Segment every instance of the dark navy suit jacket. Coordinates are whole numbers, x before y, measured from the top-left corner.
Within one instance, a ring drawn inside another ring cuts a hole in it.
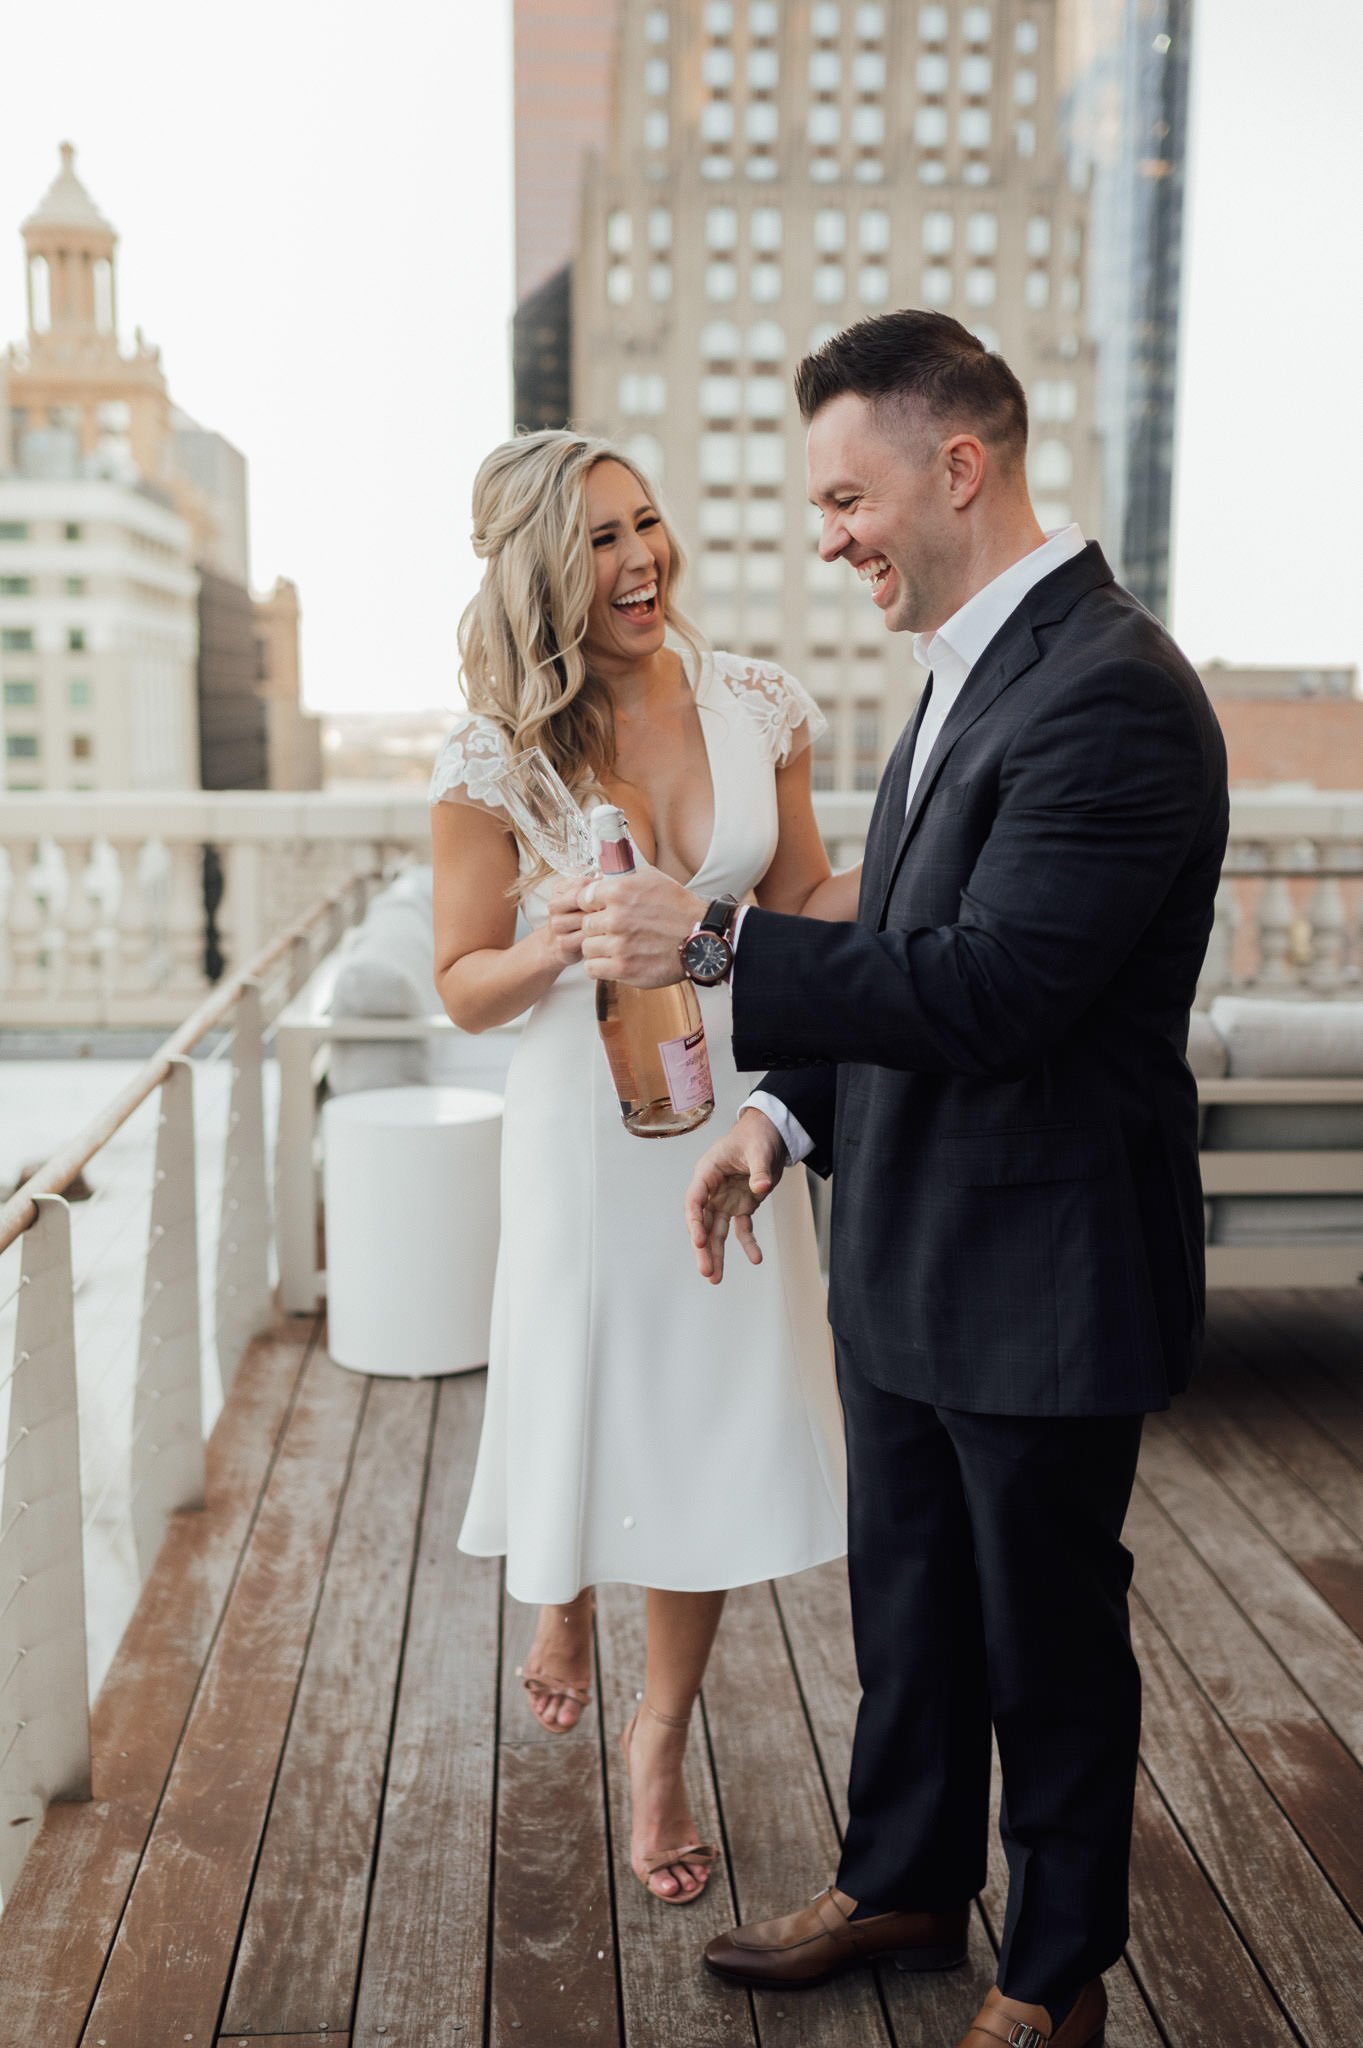
[[[1011,1415],[1094,1415],[1158,1410],[1189,1378],[1204,1325],[1203,1206],[1198,1164],[1196,1087],[1185,1060],[1189,1012],[1209,935],[1228,826],[1225,745],[1197,676],[1157,621],[1118,584],[1095,543],[1035,586],[973,667],[904,814],[916,722],[904,733],[885,772],[870,827],[856,925],[748,911],[734,975],[734,1050],[739,1069],[770,1068],[762,1086],[787,1103],[816,1143],[811,1165],[833,1178],[830,1316],[836,1333],[876,1384],[940,1406]]]

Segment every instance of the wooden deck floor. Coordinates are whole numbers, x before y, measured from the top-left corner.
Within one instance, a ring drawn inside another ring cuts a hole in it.
[[[96,1712],[95,1804],[51,1809],[0,1926],[0,2048],[323,2048],[572,2048],[580,2042],[623,2048],[951,2048],[989,1982],[1003,1894],[997,1864],[975,1920],[969,1970],[937,1978],[857,1977],[811,1994],[749,1997],[707,1978],[696,1955],[711,1932],[814,1891],[834,1868],[856,1691],[839,1568],[734,1594],[721,1632],[690,1766],[702,1832],[724,1841],[728,1863],[701,1904],[683,1911],[650,1905],[623,1865],[623,1780],[617,1742],[642,1664],[640,1597],[614,1588],[601,1597],[598,1703],[569,1738],[539,1732],[513,1677],[534,1617],[503,1599],[497,1565],[461,1557],[454,1546],[476,1442],[482,1376],[440,1382],[366,1381],[332,1366],[312,1325],[293,1321],[248,1356],[211,1448],[209,1509],[177,1518]],[[1363,1304],[1326,1296],[1221,1297],[1199,1389],[1149,1429],[1129,1533],[1138,1558],[1135,1621],[1146,1687],[1130,1954],[1111,1978],[1110,2048],[1232,2048],[1363,2043]]]

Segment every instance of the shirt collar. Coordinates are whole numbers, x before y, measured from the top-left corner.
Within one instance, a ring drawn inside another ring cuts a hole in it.
[[[1086,544],[1079,525],[1071,524],[1048,535],[1044,543],[1017,561],[972,596],[935,633],[915,635],[912,648],[916,661],[934,676],[934,693],[960,686],[992,639],[1033,587],[1062,564],[1081,553]]]

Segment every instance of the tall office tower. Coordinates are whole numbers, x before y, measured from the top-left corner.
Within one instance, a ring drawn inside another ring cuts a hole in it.
[[[655,474],[691,551],[695,574],[683,600],[717,643],[784,662],[811,688],[831,720],[815,760],[816,787],[870,788],[922,685],[905,635],[891,636],[849,567],[818,561],[817,522],[805,503],[803,435],[790,384],[803,353],[857,318],[901,305],[944,308],[1005,353],[1029,390],[1034,422],[1030,466],[1039,515],[1048,527],[1076,518],[1096,531],[1100,467],[1093,421],[1093,353],[1084,333],[1085,196],[1071,185],[1056,129],[1056,0],[882,4],[880,0],[630,0],[623,17],[610,149],[589,171],[574,288],[574,389],[582,423],[622,437]]]
[[[1179,324],[1193,0],[1063,0],[1061,114],[1069,142],[1073,176],[1089,185],[1089,324],[1097,345],[1096,417],[1103,444],[1103,536],[1117,574],[1157,615],[1167,616]]]
[[[605,147],[609,131],[617,26],[622,0],[514,0],[514,61],[517,308],[513,328],[514,421],[526,428],[561,427],[571,419],[571,264],[576,243],[583,168],[588,153]]]

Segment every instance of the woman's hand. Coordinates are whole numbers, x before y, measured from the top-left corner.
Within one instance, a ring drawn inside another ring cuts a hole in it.
[[[561,880],[551,893],[548,924],[545,930],[545,942],[559,969],[579,963],[583,956],[583,930],[584,914],[577,901],[583,884],[574,880]]]
[[[761,1264],[762,1254],[753,1232],[752,1216],[779,1181],[788,1158],[783,1138],[762,1110],[745,1108],[732,1128],[705,1153],[695,1169],[686,1197],[686,1219],[700,1275],[717,1286],[723,1279],[725,1243],[732,1222],[740,1246],[751,1264]]]

